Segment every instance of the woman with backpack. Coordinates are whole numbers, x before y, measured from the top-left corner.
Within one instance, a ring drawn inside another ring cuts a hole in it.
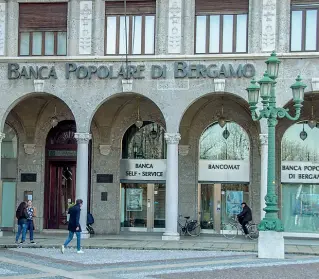
[[[15,243],[18,244],[18,242],[21,232],[22,234],[22,238],[20,244],[22,244],[25,242],[27,229],[27,222],[28,218],[27,207],[27,203],[25,202],[21,202],[17,209],[16,213],[16,217],[18,220],[18,231],[16,235]]]

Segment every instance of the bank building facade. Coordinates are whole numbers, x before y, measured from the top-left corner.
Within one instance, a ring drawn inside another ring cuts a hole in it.
[[[0,227],[2,231],[12,231],[15,227],[15,208],[21,201],[31,199],[38,212],[35,222],[37,231],[48,232],[67,229],[67,209],[78,197],[84,200],[81,216],[84,227],[87,211],[95,217],[94,229],[97,234],[120,234],[126,231],[163,233],[163,239],[179,239],[177,224],[180,215],[199,220],[203,233],[219,234],[223,223],[240,211],[240,202],[245,201],[252,209],[254,222],[259,223],[264,213],[267,184],[267,123],[252,121],[246,89],[253,77],[261,78],[266,68],[265,61],[274,49],[281,62],[277,82],[277,105],[294,111],[290,86],[299,74],[307,86],[300,119],[295,122],[285,119],[280,120],[276,128],[276,188],[281,217],[287,235],[319,237],[319,153],[316,142],[319,136],[319,34],[319,0],[231,0],[227,1],[187,0],[135,0],[119,1],[97,0],[38,0],[0,0],[0,134],[1,148]]]

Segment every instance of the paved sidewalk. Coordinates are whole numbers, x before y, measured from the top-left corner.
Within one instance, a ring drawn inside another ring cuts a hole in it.
[[[162,233],[122,233],[119,235],[96,235],[88,239],[82,239],[82,248],[87,249],[101,248],[120,249],[151,250],[190,250],[213,251],[232,251],[253,252],[257,252],[257,240],[252,240],[246,239],[242,236],[238,236],[230,241],[222,236],[210,235],[202,235],[198,237],[182,236],[180,241],[161,241]],[[315,239],[299,239],[285,238],[285,250],[287,254],[319,255],[319,240]],[[49,234],[35,234],[35,240],[38,244],[26,244],[22,247],[49,248],[59,248],[66,238],[66,234],[53,235]],[[0,237],[0,248],[14,248],[18,246],[14,244],[14,234],[5,232],[3,237]],[[75,247],[75,239],[70,245]]]

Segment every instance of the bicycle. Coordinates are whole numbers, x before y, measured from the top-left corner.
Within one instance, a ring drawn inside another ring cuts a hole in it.
[[[185,235],[187,234],[191,236],[199,236],[201,231],[200,224],[197,220],[193,220],[187,221],[191,218],[188,216],[187,216],[183,218],[185,218],[185,223],[183,226],[178,220],[178,224],[180,229],[179,231],[180,235]],[[182,217],[182,215],[179,215],[179,217]]]
[[[238,222],[237,217],[233,217],[231,222],[227,224],[222,224],[222,233],[225,238],[230,239],[234,239],[238,234],[240,230],[243,235],[244,233],[244,231],[241,224]],[[249,222],[246,226],[248,230],[248,237],[253,240],[257,239],[259,235],[259,230],[258,232],[257,224],[255,224],[251,222]],[[235,233],[232,232],[236,231],[235,232]]]

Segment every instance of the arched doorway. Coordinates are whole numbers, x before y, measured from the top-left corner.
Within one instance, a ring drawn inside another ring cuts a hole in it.
[[[166,145],[164,137],[165,130],[160,124],[149,121],[143,121],[143,125],[139,128],[134,124],[125,132],[122,143],[121,178],[121,228],[124,232],[125,230],[134,231],[163,231],[165,228],[165,196],[166,192],[165,181],[165,177],[166,165],[164,160],[166,157]],[[129,180],[129,176],[135,176],[134,180]],[[126,179],[122,179],[124,175]]]
[[[241,202],[249,200],[250,164],[249,165],[250,149],[250,142],[248,134],[241,126],[234,122],[227,122],[221,126],[216,122],[206,128],[200,138],[199,145],[199,205],[201,228],[205,230],[219,233],[222,224],[230,223],[233,217],[241,212]]]
[[[67,213],[69,205],[75,202],[76,188],[76,164],[77,144],[74,135],[76,131],[76,125],[74,120],[66,120],[58,123],[56,127],[52,128],[48,134],[46,142],[46,170],[45,201],[45,229],[67,229]]]

